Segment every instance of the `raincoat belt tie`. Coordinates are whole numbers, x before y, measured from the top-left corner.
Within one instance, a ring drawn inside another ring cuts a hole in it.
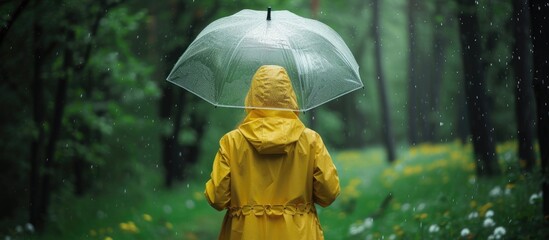
[[[301,215],[316,212],[315,206],[311,203],[303,203],[301,204],[272,205],[271,204],[263,205],[244,205],[240,207],[229,207],[228,210],[230,216],[235,217],[251,215],[259,216],[266,215],[274,215],[279,216],[284,214],[289,215],[294,215],[299,214]]]

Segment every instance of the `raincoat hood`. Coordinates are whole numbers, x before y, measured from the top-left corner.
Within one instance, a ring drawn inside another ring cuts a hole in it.
[[[245,100],[246,110],[248,114],[238,129],[248,141],[260,154],[284,154],[288,153],[292,146],[299,138],[305,128],[304,124],[298,118],[298,108],[297,99],[287,72],[283,67],[274,65],[265,65],[260,67],[254,75],[252,80],[251,85]],[[269,110],[271,109],[286,109],[284,110]]]

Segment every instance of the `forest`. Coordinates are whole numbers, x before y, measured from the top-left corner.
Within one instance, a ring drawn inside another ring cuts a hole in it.
[[[317,209],[326,239],[545,239],[549,237],[549,164],[549,3],[545,0],[359,0],[337,1],[315,0],[48,0],[0,0],[0,167],[0,238],[10,239],[217,239],[224,213],[210,207],[204,197],[204,185],[209,178],[220,137],[240,124],[246,113],[243,109],[216,107],[190,92],[165,80],[175,63],[204,28],[217,19],[235,14],[243,9],[264,10],[285,10],[326,24],[341,36],[358,64],[364,87],[298,115],[305,125],[321,135],[339,172],[342,193],[331,207]]]

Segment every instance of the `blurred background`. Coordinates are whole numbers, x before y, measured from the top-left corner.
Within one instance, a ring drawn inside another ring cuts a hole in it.
[[[245,115],[244,110],[217,108],[165,80],[169,72],[186,48],[204,27],[216,19],[233,14],[242,9],[265,10],[269,5],[275,10],[289,10],[301,16],[316,19],[328,25],[342,36],[359,64],[364,88],[300,115],[305,124],[321,134],[340,172],[343,193],[332,207],[318,210],[327,239],[445,239],[506,236],[547,237],[541,206],[540,146],[536,137],[536,112],[532,84],[532,55],[530,50],[528,5],[513,0],[426,0],[360,0],[338,1],[314,0],[163,0],[151,1],[129,0],[1,0],[0,5],[0,104],[0,166],[1,192],[0,217],[0,237],[7,239],[215,239],[224,213],[209,207],[202,194],[221,135],[236,127]]]

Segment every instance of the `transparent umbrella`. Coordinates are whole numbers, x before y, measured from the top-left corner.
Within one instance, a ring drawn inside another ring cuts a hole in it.
[[[351,52],[342,39],[333,29],[318,21],[301,17],[288,11],[269,11],[243,10],[233,15],[216,20],[207,26],[188,47],[173,68],[167,80],[195,94],[216,106],[244,108],[244,102],[252,77],[258,68],[263,65],[279,65],[287,70],[297,97],[300,111],[306,111],[352,91],[364,87],[359,75],[358,65]]]

